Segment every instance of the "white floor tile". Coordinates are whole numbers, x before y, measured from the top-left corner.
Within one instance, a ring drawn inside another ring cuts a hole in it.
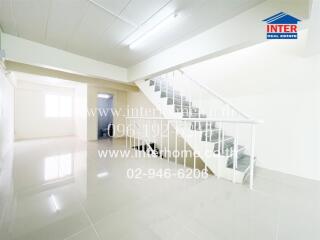
[[[107,240],[111,239],[130,240],[138,239],[159,240],[181,239],[202,240],[212,239],[217,240],[257,240],[298,240],[302,239],[315,240],[320,239],[320,231],[318,226],[320,221],[320,183],[292,176],[257,168],[255,179],[255,189],[251,192],[246,185],[239,185],[211,176],[206,180],[180,180],[174,177],[169,179],[147,179],[131,180],[127,178],[126,173],[129,168],[153,169],[169,168],[174,172],[176,165],[163,159],[137,158],[133,157],[99,158],[98,149],[125,149],[124,141],[120,139],[112,141],[108,140],[88,143],[72,138],[58,138],[16,142],[13,153],[2,160],[2,170],[0,174],[0,216],[4,216],[0,226],[0,240],[7,240]],[[64,156],[71,155],[71,162]]]
[[[92,227],[89,227],[64,239],[65,240],[99,240],[99,239],[96,233]]]

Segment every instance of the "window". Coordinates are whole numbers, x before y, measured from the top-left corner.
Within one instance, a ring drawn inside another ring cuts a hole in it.
[[[49,94],[45,96],[45,116],[49,118],[51,117],[54,118],[68,118],[72,117],[72,96],[68,96],[50,95]]]
[[[45,158],[45,168],[44,177],[45,181],[48,181],[63,178],[69,176],[71,176],[72,172],[72,154],[64,154],[66,155],[61,155],[53,156]]]

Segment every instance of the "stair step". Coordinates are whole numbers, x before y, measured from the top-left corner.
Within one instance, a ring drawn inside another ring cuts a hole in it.
[[[225,144],[223,144],[223,149],[224,150],[220,149],[220,154],[224,156],[230,156],[233,160],[233,152],[234,147],[233,143],[231,147],[229,144],[229,146]],[[239,159],[240,158],[245,154],[245,148],[243,146],[239,145],[238,144],[238,149],[237,153]],[[218,149],[219,145],[217,144],[215,144],[214,147],[214,152],[217,153],[218,153]]]
[[[215,122],[192,122],[191,125],[191,130],[195,130],[199,131],[202,130],[206,130],[211,129],[211,130],[215,129]]]
[[[181,106],[174,105],[174,111],[177,112],[181,112]]]
[[[175,97],[174,102],[175,105],[181,105],[181,97]]]
[[[187,102],[184,102],[183,108],[182,106],[181,108],[181,104],[177,105],[175,103],[175,112],[182,112],[182,108],[184,111],[184,113],[188,112],[184,109],[190,108],[189,105],[191,103]]]
[[[214,142],[218,142],[219,140],[219,133],[218,129],[212,129],[214,130],[203,131],[202,134],[202,141]],[[231,136],[224,135],[224,144],[229,146],[233,145],[234,138]],[[222,141],[221,138],[220,141]]]
[[[173,99],[171,98],[167,98],[167,105],[173,105]]]
[[[187,99],[183,99],[182,103],[181,100],[181,98],[177,99],[179,98],[175,98],[175,105],[181,107],[181,105],[183,106],[185,110],[189,109],[192,104],[191,102],[186,100]]]
[[[190,106],[189,108],[183,108],[183,113],[184,113],[188,114],[190,111],[191,109],[191,113],[194,114],[194,113],[199,114],[199,108],[195,107],[191,107],[191,108],[190,110]]]
[[[236,170],[242,172],[246,171],[250,165],[250,156],[245,154],[243,155],[241,156],[243,157],[238,158],[237,162],[237,166]],[[233,167],[233,159],[231,158],[228,160],[227,167],[232,169]]]
[[[175,97],[175,102],[174,100],[175,105],[181,105],[181,97]],[[167,105],[172,105],[173,103],[173,98],[169,96],[167,96]],[[183,103],[186,107],[186,104],[189,104],[189,102],[185,101]]]
[[[172,91],[171,92],[169,91],[168,90],[167,94],[169,98],[173,98],[173,94],[174,96],[174,98],[177,99],[181,99],[181,95],[180,92],[175,90],[174,95]]]
[[[160,81],[158,80],[155,81],[155,86],[154,90],[155,92],[160,91]]]
[[[160,98],[166,97],[168,94],[167,87],[168,87],[166,83],[164,82],[166,81],[161,81],[160,86],[161,92],[160,96],[162,97]]]
[[[191,114],[185,114],[184,112],[183,117],[184,118],[205,118],[208,116],[205,114],[195,114],[189,115]]]
[[[219,137],[218,136],[219,132],[218,134],[218,129],[214,129],[214,131],[204,131],[202,132],[201,141],[213,142],[217,142]]]

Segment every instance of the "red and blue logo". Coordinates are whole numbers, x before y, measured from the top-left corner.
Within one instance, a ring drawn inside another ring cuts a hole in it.
[[[268,18],[263,20],[263,21],[267,23],[267,39],[298,39],[298,24],[301,20],[298,19],[286,13],[282,12],[279,13]]]

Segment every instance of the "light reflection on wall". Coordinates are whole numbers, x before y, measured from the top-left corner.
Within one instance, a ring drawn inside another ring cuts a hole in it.
[[[73,172],[73,167],[72,154],[70,153],[71,154],[58,155],[47,157],[45,158],[45,162],[44,177],[45,181],[49,181],[64,178],[70,176]]]

